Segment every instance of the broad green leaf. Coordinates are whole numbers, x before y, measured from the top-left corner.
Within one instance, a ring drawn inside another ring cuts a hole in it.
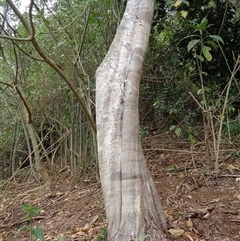
[[[43,19],[43,21],[46,25],[50,25],[50,21],[47,19]]]
[[[174,5],[176,7],[180,6],[182,2],[181,0],[177,0]]]
[[[152,236],[149,235],[142,235],[144,236],[140,236],[138,239],[138,241],[144,241],[150,237]]]
[[[170,128],[170,131],[174,130],[176,127],[176,125],[172,125]]]
[[[44,8],[40,10],[38,14],[36,14],[37,19],[38,18],[42,18],[44,14]]]
[[[189,6],[189,1],[183,0],[182,0],[182,4],[183,3],[188,6]]]
[[[195,144],[196,141],[193,135],[191,134],[189,134],[188,139],[191,143],[191,144]]]
[[[213,47],[215,49],[219,48],[218,47],[218,45],[216,44],[217,43],[211,40],[207,40],[209,41],[204,42],[207,43]]]
[[[200,55],[196,55],[196,56],[202,63],[204,60],[204,58]]]
[[[180,127],[176,127],[175,130],[175,134],[178,136],[180,136],[181,132],[181,128]]]
[[[194,29],[199,30],[199,29],[198,25],[196,25],[193,23],[189,23],[188,26]]]
[[[198,29],[201,31],[203,31],[206,27],[208,23],[208,21],[206,17],[204,17],[201,22],[198,26]]]
[[[209,35],[209,37],[215,40],[223,43],[224,45],[224,42],[222,38],[220,36],[216,35]]]
[[[202,89],[198,89],[197,94],[198,95],[199,95],[204,91]]]
[[[209,61],[213,60],[212,59],[212,56],[209,51],[211,50],[211,48],[207,46],[203,46],[202,51],[205,58]]]
[[[188,14],[188,11],[186,11],[182,10],[181,12],[181,16],[184,18],[186,18]]]
[[[201,40],[193,40],[189,42],[187,48],[189,53],[189,51]]]
[[[44,235],[42,229],[38,228],[34,228],[33,231],[33,235],[34,235],[36,239],[44,240]]]
[[[23,210],[29,214],[29,216],[30,217],[27,216],[26,218],[31,218],[36,215],[38,214],[39,210],[39,208],[35,207],[32,206],[32,205],[26,204],[24,204],[21,206]]]
[[[60,241],[65,241],[65,237],[61,237],[57,240]]]

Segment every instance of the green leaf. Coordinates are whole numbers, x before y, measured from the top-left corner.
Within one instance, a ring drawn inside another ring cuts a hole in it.
[[[194,29],[199,30],[198,26],[197,25],[193,23],[189,23],[188,26]]]
[[[21,206],[24,211],[27,212],[32,208],[32,206],[27,204],[24,204]]]
[[[177,0],[174,5],[176,8],[180,6],[182,3],[188,6],[189,6],[189,1],[183,0]]]
[[[65,237],[61,237],[57,240],[60,241],[65,241]]]
[[[189,6],[189,1],[183,0],[182,0],[182,4],[183,3],[188,6]]]
[[[204,17],[201,22],[198,26],[198,30],[203,31],[206,27],[208,23],[208,21],[206,17]]]
[[[175,134],[178,136],[180,136],[181,132],[181,128],[180,127],[176,127],[175,130]]]
[[[216,35],[210,35],[208,36],[214,40],[221,42],[224,44],[224,42],[222,38],[220,36]]]
[[[209,51],[211,50],[211,48],[207,46],[203,46],[202,51],[205,58],[209,61],[213,60],[212,59],[212,56]]]
[[[189,134],[188,139],[191,143],[192,144],[194,145],[196,142],[196,141],[193,135],[191,134]]]
[[[38,228],[34,228],[33,231],[33,235],[34,235],[36,239],[44,240],[44,235],[42,229]]]
[[[199,95],[204,91],[202,89],[198,89],[197,94],[198,95]]]
[[[206,105],[206,101],[205,100],[201,100],[200,103],[203,107],[204,106]]]
[[[25,217],[27,220],[28,218],[32,219],[32,217],[36,216],[38,214],[39,210],[39,208],[35,207],[32,206],[27,204],[23,204],[22,207],[23,210],[28,213],[29,216]]]
[[[44,14],[44,8],[43,8],[39,11],[40,12],[36,14],[37,19],[38,18],[42,18]]]
[[[149,234],[148,235],[144,235],[139,237],[138,240],[139,241],[144,241],[150,237],[151,237]]]
[[[170,131],[174,130],[176,127],[176,125],[172,125],[170,128]]]
[[[204,58],[200,55],[196,55],[196,56],[202,63],[204,60]]]
[[[50,21],[46,19],[43,19],[43,21],[46,25],[50,25]]]
[[[27,225],[25,225],[21,226],[16,232],[15,235],[16,235],[27,228]]]
[[[188,52],[199,42],[201,41],[199,40],[193,40],[189,42],[187,47],[188,51]]]
[[[207,43],[213,47],[215,49],[219,48],[218,47],[218,46],[214,41],[210,40],[209,40],[204,43]]]

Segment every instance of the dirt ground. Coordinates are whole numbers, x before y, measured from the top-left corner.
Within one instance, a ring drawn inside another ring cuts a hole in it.
[[[189,143],[182,142],[168,133],[161,135],[148,136],[143,139],[143,146],[146,157],[168,220],[168,229],[166,233],[167,240],[210,241],[229,241],[240,240],[240,157],[235,157],[227,153],[221,155],[220,170],[218,177],[212,173],[214,164],[210,162],[204,143],[191,147]],[[39,208],[39,212],[33,219],[33,226],[43,229],[45,240],[57,240],[63,236],[68,241],[95,240],[99,233],[104,231],[106,224],[102,194],[101,185],[93,180],[81,180],[81,177],[72,177],[66,167],[53,182],[50,191],[40,185],[32,178],[27,177],[21,184],[16,176],[11,182],[0,191],[0,241],[30,241],[29,229],[31,222],[25,219],[26,215],[20,205],[28,204]],[[28,175],[30,170],[25,168],[17,176]],[[98,241],[104,241],[99,237]]]

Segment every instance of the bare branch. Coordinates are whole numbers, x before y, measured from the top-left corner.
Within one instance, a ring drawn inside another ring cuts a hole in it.
[[[29,25],[29,24],[23,16],[19,11],[18,9],[12,1],[13,0],[6,0],[6,1],[17,16],[25,28],[27,32],[30,35],[28,36],[33,36],[32,30]]]
[[[0,35],[1,40],[2,39],[5,39],[15,41],[29,42],[32,40],[29,38],[21,38],[11,37],[7,35]]]

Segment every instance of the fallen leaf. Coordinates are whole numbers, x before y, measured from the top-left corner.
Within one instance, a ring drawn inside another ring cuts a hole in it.
[[[86,234],[86,232],[84,232],[81,230],[76,233],[77,234],[81,236],[85,236]]]
[[[187,221],[187,227],[192,228],[193,227],[193,223],[191,219],[189,218]]]
[[[191,235],[186,232],[184,232],[183,236],[187,237],[190,241],[194,241],[194,239],[190,236]]]
[[[171,235],[176,238],[181,236],[184,232],[184,230],[182,229],[170,229],[168,230]]]

